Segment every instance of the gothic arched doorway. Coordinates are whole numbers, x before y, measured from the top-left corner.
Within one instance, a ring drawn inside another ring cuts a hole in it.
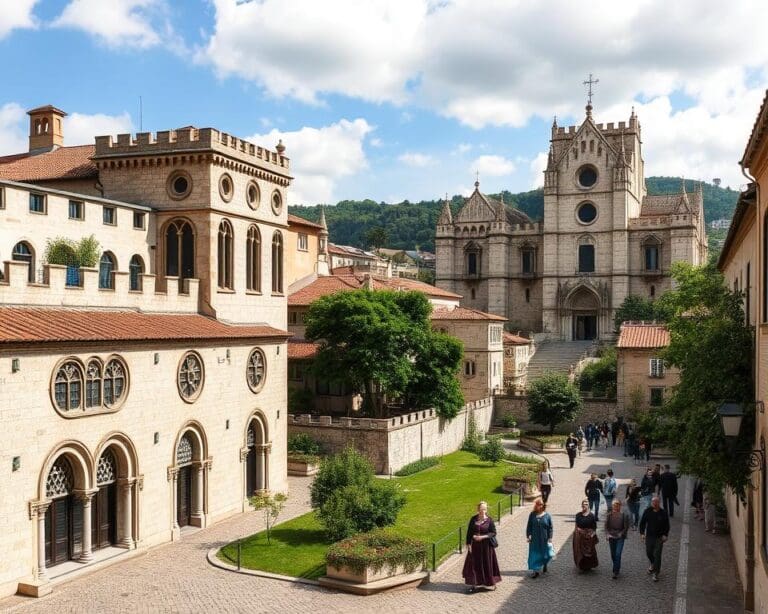
[[[241,457],[244,462],[244,493],[246,499],[256,494],[269,492],[269,456],[271,449],[271,445],[268,441],[268,432],[264,416],[260,412],[252,415],[248,422],[245,435],[245,446],[242,450]]]
[[[93,498],[91,508],[92,522],[92,548],[96,550],[117,544],[117,460],[113,450],[109,448],[100,456],[96,470],[96,484],[97,490]]]
[[[596,340],[599,336],[599,322],[600,304],[598,296],[591,290],[582,286],[574,291],[570,296],[568,301],[568,305],[571,316],[571,322],[572,340]]]
[[[182,435],[178,438],[174,453],[174,464],[170,469],[169,475],[173,480],[173,498],[174,502],[173,517],[173,527],[174,531],[186,526],[205,527],[206,493],[206,471],[211,464],[206,457],[207,446],[201,429],[191,425],[182,430]]]

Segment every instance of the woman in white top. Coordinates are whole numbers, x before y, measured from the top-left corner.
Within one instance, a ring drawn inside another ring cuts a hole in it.
[[[552,488],[554,485],[554,480],[550,469],[549,462],[546,458],[543,463],[543,469],[538,473],[537,482],[537,486],[541,494],[543,502],[546,504],[551,493]]]

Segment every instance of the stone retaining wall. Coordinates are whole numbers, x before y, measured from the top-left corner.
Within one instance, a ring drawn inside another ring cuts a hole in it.
[[[397,471],[405,465],[425,457],[444,455],[459,449],[466,435],[469,416],[473,413],[478,431],[485,432],[490,428],[493,416],[493,398],[469,402],[452,421],[443,420],[432,410],[425,410],[384,419],[354,418],[323,416],[312,416],[308,414],[290,414],[288,422],[288,436],[300,433],[306,434],[319,441],[327,453],[337,453],[350,444],[370,459],[377,473],[384,474]]]
[[[617,418],[617,404],[615,400],[603,399],[583,399],[583,409],[573,422],[561,424],[555,431],[565,433],[569,432],[580,424],[584,425],[591,423],[607,421],[610,423]],[[500,396],[495,398],[495,411],[494,422],[500,422],[504,414],[511,413],[515,418],[520,429],[527,430],[546,430],[548,427],[531,422],[528,417],[527,396]]]

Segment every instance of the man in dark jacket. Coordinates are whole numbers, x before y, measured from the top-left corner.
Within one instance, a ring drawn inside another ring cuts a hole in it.
[[[668,514],[670,518],[674,516],[674,506],[677,502],[678,484],[676,475],[670,471],[670,465],[664,465],[664,472],[660,474],[659,482],[663,508]]]
[[[641,519],[639,527],[639,531],[646,546],[646,555],[651,563],[647,573],[652,574],[654,582],[658,581],[660,572],[663,544],[667,541],[670,528],[669,519],[666,511],[661,508],[660,500],[658,496],[654,496],[651,503],[651,507],[645,510]]]

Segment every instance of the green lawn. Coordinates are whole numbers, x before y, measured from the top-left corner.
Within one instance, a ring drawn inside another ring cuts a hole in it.
[[[510,498],[501,491],[502,476],[511,472],[510,466],[502,463],[495,467],[479,461],[475,455],[467,452],[456,452],[442,458],[439,465],[409,476],[394,479],[401,484],[408,501],[399,516],[394,530],[403,535],[420,539],[428,543],[434,542],[453,532],[456,536],[440,543],[436,552],[439,560],[456,548],[459,526],[463,530],[478,501],[485,500],[489,502],[489,512],[495,519],[498,515],[498,502],[502,501],[502,513],[509,513]],[[267,544],[265,531],[258,533],[242,540],[241,563],[243,567],[298,577],[317,578],[325,573],[324,555],[329,543],[325,540],[321,526],[312,512],[278,525],[272,532],[271,546]],[[237,561],[237,544],[231,543],[223,548],[218,556],[231,564]]]

